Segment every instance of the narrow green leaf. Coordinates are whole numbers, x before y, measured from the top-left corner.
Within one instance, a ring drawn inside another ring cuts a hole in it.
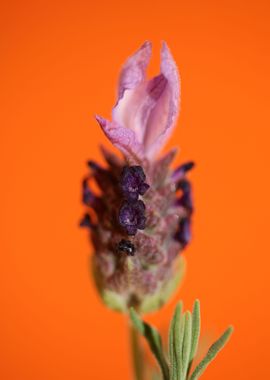
[[[130,339],[132,352],[133,366],[135,377],[138,380],[143,378],[144,372],[145,363],[144,362],[144,350],[140,342],[140,334],[136,328],[131,324],[130,325]]]
[[[192,327],[192,319],[191,314],[188,310],[185,314],[185,326],[183,342],[182,353],[182,366],[181,379],[185,380],[186,378],[189,365],[190,353],[191,347]]]
[[[197,351],[200,333],[200,303],[198,299],[194,302],[192,313],[192,338],[190,356],[190,362],[192,362],[195,356]]]
[[[151,350],[159,364],[161,369],[164,380],[169,380],[169,369],[168,364],[164,355],[162,347],[162,341],[160,336],[157,330],[145,322],[143,322],[132,307],[130,310],[130,317],[133,323],[134,327],[138,329],[138,330],[147,340]]]
[[[187,373],[187,378],[189,374],[191,369],[192,363],[196,355],[199,341],[200,331],[200,303],[198,299],[194,302],[192,313],[192,331],[191,346],[190,355]]]
[[[203,360],[199,363],[190,377],[189,380],[197,380],[202,374],[210,363],[217,355],[225,345],[228,341],[233,331],[233,327],[231,325],[222,335],[209,349],[206,355]]]
[[[182,312],[183,305],[182,302],[179,302],[176,307],[174,313],[173,317],[171,321],[169,332],[169,349],[170,369],[170,380],[177,380],[177,365],[175,347],[174,337],[175,327],[176,321],[180,321]]]
[[[176,363],[177,371],[177,380],[184,380],[186,379],[182,379],[181,375],[183,366],[182,363],[183,362],[182,351],[184,335],[185,327],[185,315],[186,314],[182,315],[180,320],[176,320],[174,335],[174,346]]]

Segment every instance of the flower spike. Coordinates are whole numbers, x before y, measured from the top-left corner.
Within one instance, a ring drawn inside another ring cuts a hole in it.
[[[111,308],[125,312],[133,305],[141,312],[149,312],[160,308],[168,299],[177,286],[184,271],[184,260],[181,254],[191,240],[191,219],[193,212],[193,202],[190,182],[187,178],[187,174],[194,164],[189,162],[182,165],[174,171],[169,169],[176,154],[175,148],[161,157],[157,157],[173,130],[179,113],[180,91],[180,83],[177,67],[167,46],[164,42],[161,49],[160,73],[147,80],[146,71],[151,57],[152,47],[150,42],[146,42],[126,61],[120,72],[117,101],[112,111],[112,120],[108,120],[96,114],[95,118],[109,141],[120,151],[121,155],[114,154],[102,146],[102,153],[106,162],[104,166],[89,159],[88,164],[90,172],[83,183],[83,200],[87,208],[87,215],[81,225],[91,230],[90,236],[94,250],[93,261],[93,269],[97,287],[104,302]],[[94,194],[88,186],[89,179],[96,182],[99,190],[98,195]],[[91,216],[95,222],[93,226]]]

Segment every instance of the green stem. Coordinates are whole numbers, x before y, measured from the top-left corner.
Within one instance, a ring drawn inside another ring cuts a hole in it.
[[[131,324],[129,324],[130,332],[130,337],[131,349],[133,365],[134,373],[134,380],[144,380],[144,352],[140,342],[140,337],[138,333]]]

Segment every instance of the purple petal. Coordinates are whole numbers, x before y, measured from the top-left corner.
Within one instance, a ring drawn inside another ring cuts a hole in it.
[[[96,119],[101,127],[103,131],[113,145],[121,151],[129,161],[141,162],[144,157],[143,150],[141,144],[137,141],[135,133],[130,129],[119,126],[116,122],[110,122],[100,116],[96,115]]]
[[[89,187],[88,184],[88,179],[89,179],[88,177],[84,179],[82,183],[82,201],[85,205],[89,206],[93,206],[96,199],[96,197]]]
[[[182,219],[179,225],[178,231],[176,232],[175,239],[179,241],[183,246],[184,247],[190,242],[191,238],[191,223],[190,218],[185,218],[183,219]]]
[[[81,220],[79,226],[81,227],[85,227],[91,229],[95,228],[94,227],[94,223],[93,225],[91,218],[89,214],[85,214]]]
[[[183,191],[183,193],[186,193],[191,191],[191,185],[190,181],[184,178],[185,179],[180,180],[176,185],[176,190],[180,190],[179,189]]]
[[[101,166],[96,162],[92,160],[88,160],[87,163],[88,167],[94,171],[98,170],[102,170]]]
[[[175,169],[172,175],[172,179],[174,182],[178,182],[179,180],[183,179],[186,173],[194,168],[195,164],[193,161],[189,161],[185,163],[180,165],[177,169]]]
[[[177,198],[176,204],[183,207],[190,213],[194,212],[193,211],[193,200],[191,192],[185,192],[178,200]]]
[[[144,140],[144,146],[147,156],[151,158],[157,154],[166,142],[172,131],[176,121],[179,112],[180,92],[180,84],[177,66],[176,65],[170,52],[165,42],[164,41],[161,52],[161,73],[167,81],[166,86],[163,85],[163,90],[158,99],[156,105],[152,111],[147,124]]]

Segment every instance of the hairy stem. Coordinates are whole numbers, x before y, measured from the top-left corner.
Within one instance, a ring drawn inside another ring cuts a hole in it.
[[[134,327],[130,324],[129,323],[130,333],[130,337],[131,351],[133,364],[134,376],[134,380],[144,380],[144,351],[142,347],[140,342],[140,338],[139,334]]]

